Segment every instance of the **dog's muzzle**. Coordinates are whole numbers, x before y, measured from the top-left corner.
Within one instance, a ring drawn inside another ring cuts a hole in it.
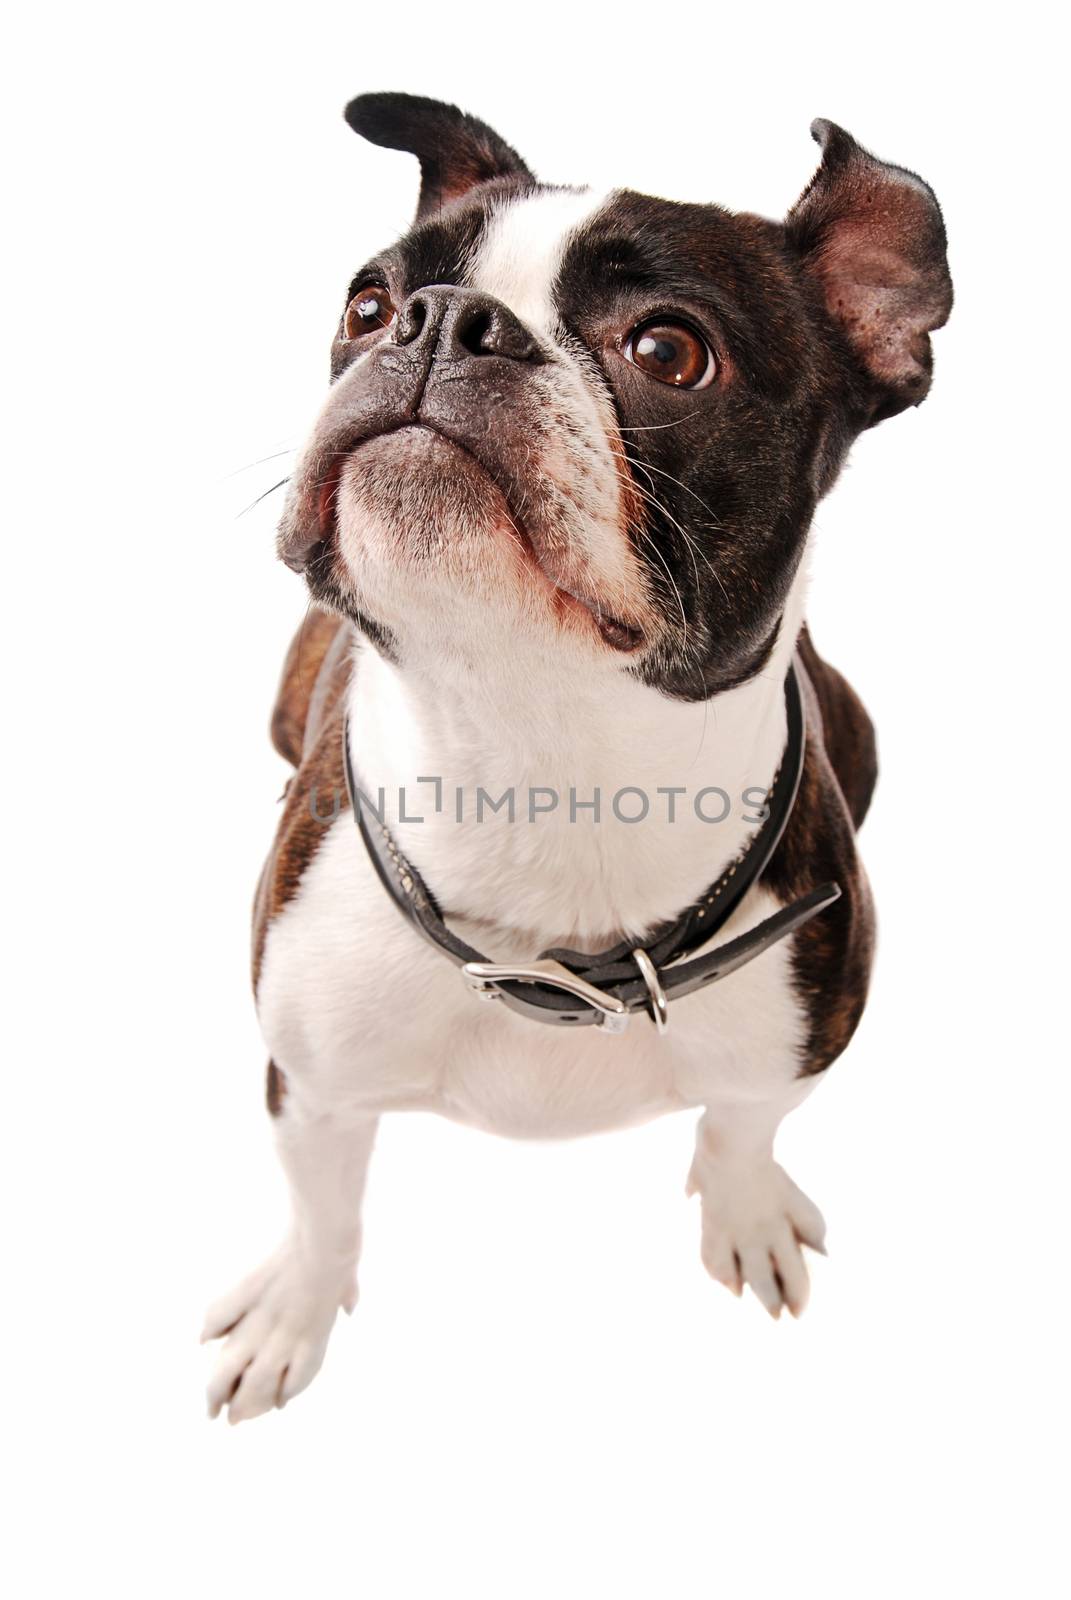
[[[424,426],[467,451],[508,496],[523,495],[522,473],[529,460],[524,425],[531,375],[546,359],[536,339],[506,305],[486,293],[447,285],[433,285],[414,291],[403,304],[389,335],[361,359],[342,366],[331,398],[320,421],[280,527],[279,552],[286,564],[300,573],[332,530],[335,494],[331,491],[346,457],[365,442],[405,427]]]

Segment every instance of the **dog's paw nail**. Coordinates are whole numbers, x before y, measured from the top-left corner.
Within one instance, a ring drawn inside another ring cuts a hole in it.
[[[786,1308],[794,1319],[800,1316],[808,1303],[809,1279],[801,1245],[816,1240],[814,1247],[824,1254],[824,1224],[818,1210],[772,1160],[751,1168],[729,1167],[713,1162],[699,1163],[697,1176],[702,1198],[702,1257],[709,1273],[738,1295],[748,1286],[770,1316],[777,1321]]]
[[[351,1275],[309,1264],[295,1246],[287,1245],[241,1285],[221,1306],[240,1309],[223,1331],[226,1336],[208,1390],[208,1415],[213,1418],[226,1409],[228,1422],[234,1425],[260,1416],[284,1404],[312,1381],[322,1362],[332,1327],[343,1301],[351,1312],[358,1296]],[[210,1333],[221,1325],[210,1314],[207,1325]]]

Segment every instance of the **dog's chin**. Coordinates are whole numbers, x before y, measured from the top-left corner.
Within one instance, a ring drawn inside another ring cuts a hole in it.
[[[464,450],[428,428],[413,426],[396,430],[361,443],[341,466],[335,498],[339,551],[348,569],[357,577],[371,562],[404,567],[432,562],[447,580],[472,573],[478,558],[485,568],[489,560],[508,561],[510,540],[520,552],[521,536],[514,527],[506,495]]]
[[[409,426],[364,441],[345,459],[331,488],[338,556],[356,593],[373,600],[383,593],[442,602],[470,600],[530,619],[541,614],[554,625],[593,635],[616,650],[632,653],[643,640],[640,632],[574,592],[553,576],[515,515],[503,490],[467,450],[427,427]]]

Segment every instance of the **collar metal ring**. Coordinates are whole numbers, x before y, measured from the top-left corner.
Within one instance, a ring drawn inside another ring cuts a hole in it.
[[[634,948],[631,953],[647,987],[650,999],[650,1014],[659,1035],[664,1035],[668,1028],[668,1001],[657,970],[647,952],[641,948]]]

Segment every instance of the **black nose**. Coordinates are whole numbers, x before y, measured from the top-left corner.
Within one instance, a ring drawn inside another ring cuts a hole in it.
[[[465,360],[473,358],[498,357],[516,361],[538,361],[540,357],[537,343],[510,309],[492,296],[473,290],[445,285],[433,285],[414,291],[400,309],[393,335],[394,342],[442,359]]]

